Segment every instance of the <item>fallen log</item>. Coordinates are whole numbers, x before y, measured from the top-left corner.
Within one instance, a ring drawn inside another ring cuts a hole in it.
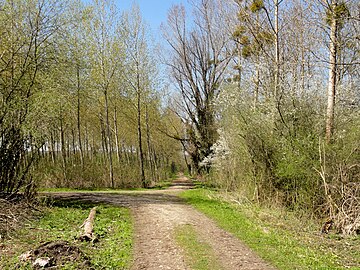
[[[96,211],[96,207],[95,207],[91,209],[88,217],[80,227],[81,229],[83,226],[83,233],[79,238],[80,241],[89,241],[94,242],[96,239],[93,232],[93,226],[95,218]]]

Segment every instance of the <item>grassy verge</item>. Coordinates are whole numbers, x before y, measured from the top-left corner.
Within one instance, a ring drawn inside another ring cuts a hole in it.
[[[177,243],[184,249],[186,256],[187,263],[191,266],[191,269],[196,270],[220,270],[221,268],[217,261],[215,260],[215,256],[210,246],[206,243],[200,240],[196,233],[194,229],[191,225],[185,225],[177,228],[175,232],[176,238]]]
[[[169,187],[171,185],[171,181],[170,180],[168,181],[164,181],[156,183],[155,185],[148,188],[132,188],[122,189],[102,188],[87,188],[89,189],[83,188],[76,189],[74,188],[40,188],[39,191],[41,193],[46,193],[67,192],[88,193],[86,192],[101,193],[124,193],[138,191],[159,190],[165,189]]]
[[[235,235],[266,260],[270,262],[279,269],[284,270],[304,269],[321,270],[360,269],[360,238],[356,237],[343,239],[335,235],[323,236],[318,233],[308,224],[305,225],[298,219],[290,213],[284,214],[279,214],[275,209],[264,209],[248,204],[243,205],[226,202],[217,197],[215,192],[203,189],[185,191],[182,195],[188,202],[207,215],[217,221],[218,225]]]
[[[85,266],[81,260],[74,261],[70,263],[66,263],[57,269],[128,269],[131,260],[132,240],[132,224],[130,214],[128,209],[103,205],[98,206],[94,227],[94,232],[100,240],[94,244],[84,242],[80,242],[76,240],[80,233],[80,226],[87,217],[92,206],[94,205],[77,202],[60,202],[47,210],[41,218],[35,221],[28,222],[23,229],[19,230],[9,239],[3,241],[0,246],[2,252],[0,252],[0,269],[31,269],[31,262],[20,262],[18,257],[25,252],[35,249],[44,242],[53,241],[67,241],[70,245],[78,247],[83,253],[89,264]]]

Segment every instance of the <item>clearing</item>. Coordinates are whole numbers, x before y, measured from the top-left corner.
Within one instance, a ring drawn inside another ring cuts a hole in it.
[[[186,252],[177,244],[175,231],[186,226],[191,227],[196,233],[201,242],[210,247],[211,251],[220,269],[236,270],[241,269],[247,269],[270,270],[275,269],[261,259],[245,245],[232,235],[221,229],[211,220],[204,215],[185,203],[182,199],[177,196],[182,190],[191,188],[192,184],[186,177],[180,177],[173,183],[171,187],[165,190],[135,191],[130,191],[118,193],[76,193],[72,192],[60,193],[51,193],[51,196],[57,199],[70,200],[78,200],[96,203],[104,203],[129,207],[132,212],[135,226],[134,253],[134,261],[131,269],[134,270],[146,269],[150,270],[169,269],[176,270],[191,269],[188,256],[186,256]]]

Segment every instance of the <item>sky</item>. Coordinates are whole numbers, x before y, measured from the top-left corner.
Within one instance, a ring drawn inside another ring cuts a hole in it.
[[[151,27],[153,34],[160,33],[160,26],[162,22],[166,22],[167,18],[167,14],[172,5],[182,3],[185,7],[189,8],[188,0],[128,0],[115,0],[116,5],[121,11],[125,10],[129,10],[133,3],[137,3],[139,5],[143,18],[146,22]]]

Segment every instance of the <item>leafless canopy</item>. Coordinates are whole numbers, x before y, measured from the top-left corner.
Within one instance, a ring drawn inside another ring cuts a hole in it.
[[[196,168],[198,163],[211,152],[211,147],[214,143],[217,137],[214,119],[213,101],[217,98],[224,74],[231,58],[231,54],[227,47],[229,43],[229,36],[224,33],[226,26],[226,22],[223,16],[221,16],[221,4],[214,0],[203,0],[194,2],[194,21],[188,26],[186,20],[185,8],[182,6],[174,6],[169,13],[167,26],[164,30],[164,36],[172,50],[172,57],[167,63],[171,70],[171,74],[182,97],[183,107],[186,120],[190,128],[190,139],[194,148],[190,151]]]

